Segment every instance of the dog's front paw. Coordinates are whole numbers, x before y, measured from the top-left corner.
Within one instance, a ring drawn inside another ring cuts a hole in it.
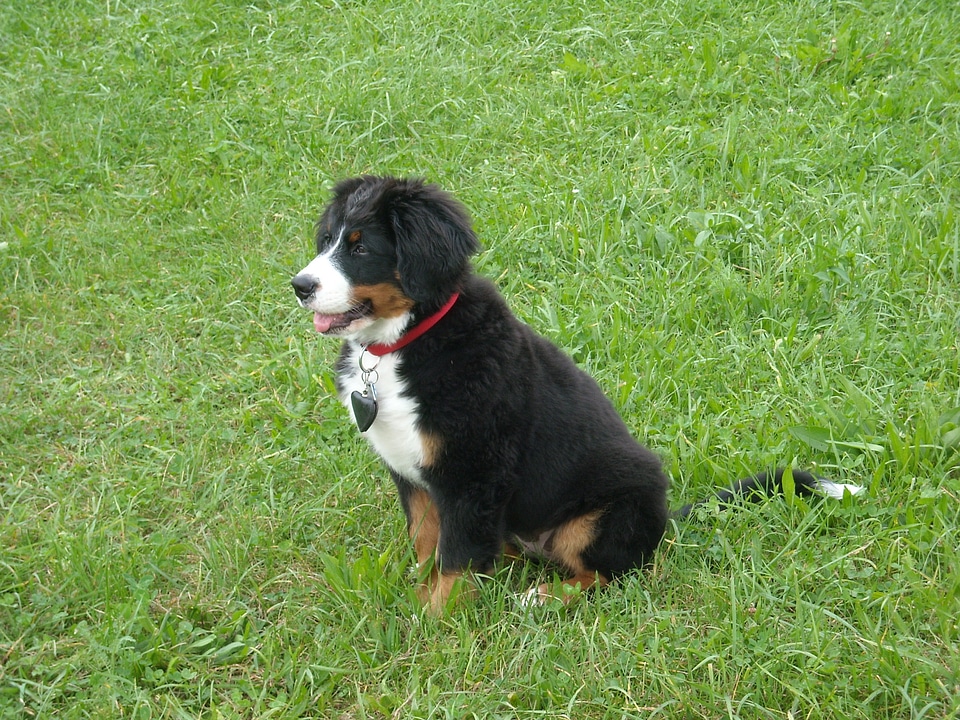
[[[472,597],[477,590],[469,577],[463,573],[457,572],[455,573],[441,573],[431,578],[429,584],[422,586],[422,592],[421,596],[429,613],[434,616],[440,616],[447,609],[462,599]]]

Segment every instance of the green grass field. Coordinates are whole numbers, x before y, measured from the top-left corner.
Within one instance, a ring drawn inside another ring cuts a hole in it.
[[[960,6],[947,0],[550,3],[367,0],[6,2],[0,12],[0,718],[944,718],[960,716],[960,90]],[[411,557],[392,483],[331,394],[335,343],[316,338],[308,315],[296,307],[287,281],[310,257],[312,226],[334,180],[362,172],[424,175],[454,192],[470,209],[485,247],[476,268],[496,280],[516,312],[597,377],[637,435],[665,458],[675,507],[751,470],[779,463],[807,467],[870,490],[852,501],[773,501],[724,513],[709,510],[669,532],[653,567],[569,606],[523,609],[516,596],[552,571],[533,564],[505,565],[476,601],[439,620],[422,615],[411,586]]]

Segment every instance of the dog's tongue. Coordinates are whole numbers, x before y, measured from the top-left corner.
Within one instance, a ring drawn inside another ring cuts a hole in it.
[[[343,315],[326,315],[318,313],[315,313],[313,318],[315,330],[319,333],[324,333],[330,330],[333,326]]]

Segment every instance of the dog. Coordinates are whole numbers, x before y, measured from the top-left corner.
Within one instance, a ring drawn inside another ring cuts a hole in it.
[[[474,273],[469,260],[480,248],[465,207],[440,188],[419,179],[366,176],[339,181],[316,227],[316,257],[291,280],[299,304],[312,312],[316,332],[344,340],[336,365],[336,389],[356,425],[385,463],[397,488],[421,574],[419,595],[430,611],[441,613],[466,574],[488,573],[503,552],[536,554],[562,567],[568,576],[563,585],[584,589],[605,584],[648,563],[663,537],[670,515],[667,502],[668,481],[657,455],[636,441],[597,383],[559,349],[516,318],[492,283]],[[716,495],[722,504],[753,493],[782,491],[784,470],[755,475]],[[806,472],[791,473],[797,493],[825,492],[838,497],[860,488],[832,483]],[[556,596],[546,583],[529,591],[534,603]],[[678,518],[688,516],[696,502],[673,513]]]

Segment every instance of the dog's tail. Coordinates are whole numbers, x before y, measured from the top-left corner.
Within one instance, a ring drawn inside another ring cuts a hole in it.
[[[739,481],[729,488],[719,491],[715,495],[721,505],[728,505],[739,499],[756,500],[777,493],[783,493],[783,478],[786,471],[783,467],[772,473],[762,472]],[[836,483],[805,471],[793,470],[791,473],[796,494],[805,496],[819,494],[824,494],[837,499],[842,499],[845,493],[855,495],[863,490],[862,486]],[[707,503],[708,499],[685,505],[672,514],[676,518],[687,518],[694,508]]]

